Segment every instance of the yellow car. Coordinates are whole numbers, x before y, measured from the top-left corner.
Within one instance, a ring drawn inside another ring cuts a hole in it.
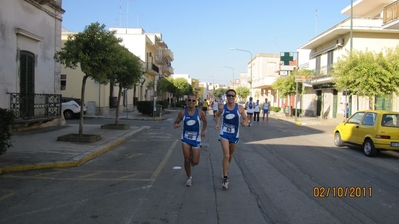
[[[336,126],[334,133],[334,142],[336,146],[351,145],[361,146],[366,156],[372,157],[384,150],[399,150],[399,112],[395,112],[378,110],[365,110],[363,111],[359,111],[353,114],[347,121]]]

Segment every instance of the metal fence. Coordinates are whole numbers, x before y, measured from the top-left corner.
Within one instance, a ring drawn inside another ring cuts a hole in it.
[[[62,107],[61,98],[61,94],[34,94],[12,93],[8,93],[10,96],[10,108],[14,113],[17,119],[28,120],[44,118],[59,117],[61,116],[61,105]]]

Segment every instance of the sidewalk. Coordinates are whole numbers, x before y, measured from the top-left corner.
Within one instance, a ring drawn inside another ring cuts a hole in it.
[[[274,118],[276,119],[294,123],[294,124],[299,125],[305,126],[312,125],[337,125],[341,123],[342,123],[342,119],[334,118],[325,119],[316,117],[297,117],[295,120],[295,117],[288,117],[286,116],[282,113],[275,113],[273,114],[269,114],[269,118]]]
[[[101,124],[94,125],[84,124],[83,129],[83,134],[96,134],[101,135],[102,140],[92,143],[78,143],[57,141],[57,137],[72,133],[78,133],[79,124],[66,124],[65,126],[15,133],[12,137],[12,147],[8,149],[6,154],[0,156],[0,175],[9,172],[24,171],[29,170],[50,168],[75,167],[80,165],[94,158],[124,142],[135,135],[150,127],[147,126],[140,127],[138,126],[132,126],[128,129],[124,130],[119,130],[101,129]],[[324,119],[313,117],[296,118],[290,117],[286,117],[282,114],[272,114],[268,117],[283,121],[295,123],[297,125],[334,125],[340,122],[336,119]],[[142,120],[155,121],[165,119],[164,117],[154,117],[140,114],[137,110],[133,112],[121,112],[119,118],[122,120],[126,119],[133,120]],[[85,119],[100,118],[115,118],[114,114],[107,116],[85,116]],[[180,108],[168,109],[162,113],[173,113],[179,111]]]
[[[93,143],[81,143],[57,141],[57,137],[72,133],[77,134],[79,129],[79,124],[67,124],[63,126],[14,133],[12,137],[12,147],[7,150],[6,154],[0,156],[0,175],[9,172],[21,171],[39,169],[69,167],[75,167],[80,165],[124,142],[136,134],[148,128],[147,126],[140,127],[136,126],[132,126],[128,129],[124,130],[101,129],[101,124],[96,125],[84,124],[83,129],[83,134],[96,134],[101,135],[101,140]],[[119,116],[120,120],[128,119],[131,120],[142,120],[155,121],[165,119],[162,117],[153,117],[141,114],[136,110],[132,112],[121,112]],[[94,116],[87,115],[84,119],[99,118],[115,118],[115,115],[101,116]],[[164,113],[173,112],[173,110],[165,110]]]

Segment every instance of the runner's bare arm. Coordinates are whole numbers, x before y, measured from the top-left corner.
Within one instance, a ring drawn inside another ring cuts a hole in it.
[[[219,105],[218,106],[218,110],[215,115],[215,122],[216,120],[215,130],[219,131],[220,129],[220,118],[222,114],[223,110],[223,106],[225,105],[221,104]]]
[[[241,125],[245,127],[246,125],[247,127],[248,121],[244,107],[242,105],[238,105],[238,108],[242,118]]]
[[[180,110],[180,112],[178,114],[176,119],[174,123],[174,127],[175,129],[180,127],[180,124],[179,124],[183,118],[184,116],[184,110]]]

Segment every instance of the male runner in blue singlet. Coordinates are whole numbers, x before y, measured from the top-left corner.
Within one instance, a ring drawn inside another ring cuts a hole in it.
[[[216,124],[215,129],[220,132],[219,135],[219,139],[221,143],[222,148],[224,157],[222,162],[223,170],[222,188],[227,189],[229,184],[228,177],[228,172],[230,164],[239,141],[239,124],[245,127],[248,121],[245,111],[244,107],[242,105],[238,105],[235,101],[236,91],[232,89],[230,89],[226,92],[227,102],[228,103],[219,105],[218,111],[216,114]],[[222,123],[220,126],[220,118],[223,117]],[[240,123],[240,117],[242,117],[242,121]]]
[[[255,102],[254,104],[253,99],[254,98],[250,97],[248,102],[246,102],[245,107],[247,111],[247,113],[246,113],[248,117],[248,127],[252,126],[251,125],[251,121],[254,113],[255,106]]]
[[[190,94],[187,99],[187,107],[181,110],[178,114],[174,124],[175,129],[180,127],[180,122],[183,121],[183,129],[181,137],[182,147],[184,158],[184,167],[187,175],[186,186],[191,186],[192,184],[191,166],[195,166],[199,163],[200,157],[201,138],[204,138],[206,133],[207,121],[205,113],[200,109],[196,107],[196,103],[197,99],[194,94]],[[201,126],[201,120],[202,122],[202,129]]]

